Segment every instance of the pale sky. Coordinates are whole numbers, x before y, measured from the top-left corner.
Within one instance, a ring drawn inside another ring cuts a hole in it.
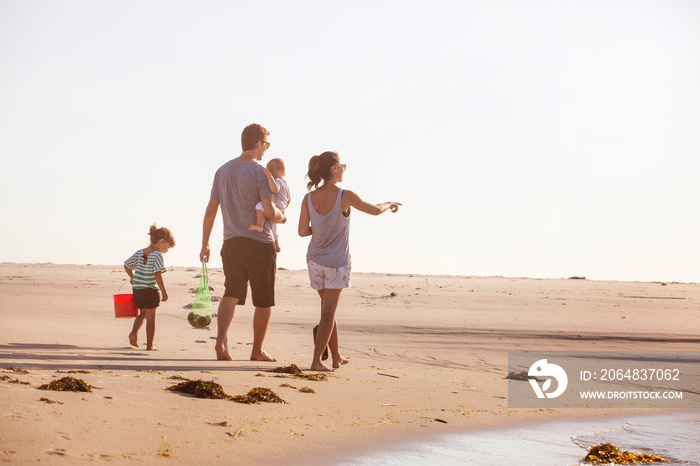
[[[304,269],[307,240],[296,233],[308,158],[325,150],[336,150],[348,168],[343,186],[371,202],[398,201],[405,205],[398,213],[371,217],[355,211],[351,223],[353,271],[554,278],[575,276],[616,280],[700,281],[700,182],[700,2],[695,0],[361,1],[98,1],[0,0],[0,218],[0,261],[119,265],[136,250],[148,245],[147,229],[154,221],[173,230],[178,245],[165,256],[166,265],[199,267],[202,220],[216,168],[240,154],[240,131],[254,121],[271,130],[268,156],[286,159],[292,198],[288,223],[280,227],[279,267]],[[220,214],[212,236],[212,267],[219,267],[222,230]]]

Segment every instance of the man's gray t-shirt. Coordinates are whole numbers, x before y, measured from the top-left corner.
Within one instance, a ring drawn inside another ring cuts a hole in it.
[[[246,237],[264,243],[272,243],[274,240],[271,232],[269,219],[265,221],[263,232],[248,230],[249,226],[256,224],[256,204],[263,199],[273,197],[266,177],[263,172],[263,167],[255,161],[241,161],[231,160],[219,168],[215,175],[211,194],[211,198],[219,201],[222,213],[224,225],[224,240],[236,237]]]

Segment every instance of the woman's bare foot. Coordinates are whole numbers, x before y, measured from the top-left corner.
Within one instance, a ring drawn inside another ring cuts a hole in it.
[[[154,345],[150,345],[145,348],[149,351],[158,351],[158,348]]]
[[[255,361],[274,362],[278,361],[275,358],[270,355],[264,350],[260,350],[259,352],[255,351],[254,350],[251,354],[250,360]]]
[[[228,350],[229,349],[224,346],[215,345],[215,349],[217,356],[217,360],[233,361],[234,360],[232,356],[230,354]]]
[[[129,341],[132,346],[136,347],[140,346],[139,345],[137,341],[137,334],[130,333],[129,336]]]
[[[313,363],[310,368],[310,370],[315,371],[333,372],[335,370],[326,366],[323,362],[319,362],[317,363]]]
[[[341,354],[337,360],[334,356],[333,361],[333,368],[338,368],[342,365],[349,363],[350,358],[343,357]]]

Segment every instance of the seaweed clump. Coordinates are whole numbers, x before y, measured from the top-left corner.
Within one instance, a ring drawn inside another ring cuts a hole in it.
[[[636,464],[639,462],[643,463],[662,462],[670,463],[671,462],[657,455],[643,454],[634,453],[626,451],[622,451],[610,443],[606,443],[591,447],[588,453],[584,458],[585,462],[596,465],[613,463],[621,465]]]
[[[12,379],[8,376],[6,375],[2,375],[0,378],[1,381],[7,381],[10,383],[28,385],[32,385],[28,382],[21,381],[18,379]]]
[[[526,371],[517,372],[511,371],[513,372],[509,372],[506,378],[507,379],[526,381],[530,380],[529,379],[528,374]]]
[[[61,402],[57,401],[48,399],[48,398],[43,397],[39,399],[41,400],[40,401],[44,402],[48,404],[54,404],[58,403],[59,404],[64,404]]]
[[[188,394],[191,394],[199,398],[218,399],[231,399],[231,396],[226,394],[223,389],[218,383],[211,381],[204,381],[200,379],[196,380],[190,380],[168,387],[167,390],[177,391]]]
[[[285,387],[294,389],[304,393],[317,393],[312,388],[308,387],[297,388],[297,387],[291,385],[286,383],[282,383],[281,385],[280,383],[280,387]]]
[[[3,369],[7,370],[12,371],[17,373],[28,374],[28,371],[19,367],[14,367],[10,366],[12,367],[6,367]]]
[[[201,380],[190,380],[168,387],[167,390],[178,391],[184,393],[193,395],[199,398],[216,399],[225,399],[248,404],[259,404],[260,402],[277,403],[287,403],[271,390],[267,388],[255,388],[251,390],[245,395],[232,396],[225,393],[222,387],[218,383],[211,381],[205,381]]]
[[[253,388],[245,395],[233,396],[231,399],[236,402],[248,404],[259,404],[260,402],[275,403],[281,403],[286,404],[286,402],[270,389],[266,388]]]
[[[325,373],[305,374],[298,366],[294,364],[290,364],[289,366],[279,367],[269,370],[268,372],[283,374],[288,374],[296,378],[304,379],[314,381],[323,381],[327,380],[327,376]]]
[[[527,381],[531,379],[533,379],[539,382],[544,382],[544,379],[539,378],[535,377],[530,377],[526,371],[516,372],[512,371],[511,370],[506,377],[506,379],[525,381]]]
[[[92,392],[92,387],[82,380],[67,376],[53,381],[48,384],[41,385],[38,389],[45,390],[80,392]]]
[[[303,371],[300,370],[298,366],[294,364],[290,364],[289,366],[279,367],[277,367],[268,371],[268,372],[277,373],[282,373],[294,375],[302,375]]]

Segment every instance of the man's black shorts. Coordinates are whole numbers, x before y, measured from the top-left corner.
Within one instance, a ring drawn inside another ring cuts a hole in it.
[[[161,300],[160,296],[159,291],[152,288],[147,288],[145,289],[133,289],[133,297],[134,303],[137,309],[153,309],[159,306]]]
[[[225,278],[225,290],[224,297],[230,297],[238,299],[238,304],[245,304],[247,293],[247,286],[250,281],[253,306],[262,308],[273,307],[275,303],[274,289],[276,273],[276,251],[274,243],[263,243],[244,237],[235,237],[224,241],[221,253]]]

